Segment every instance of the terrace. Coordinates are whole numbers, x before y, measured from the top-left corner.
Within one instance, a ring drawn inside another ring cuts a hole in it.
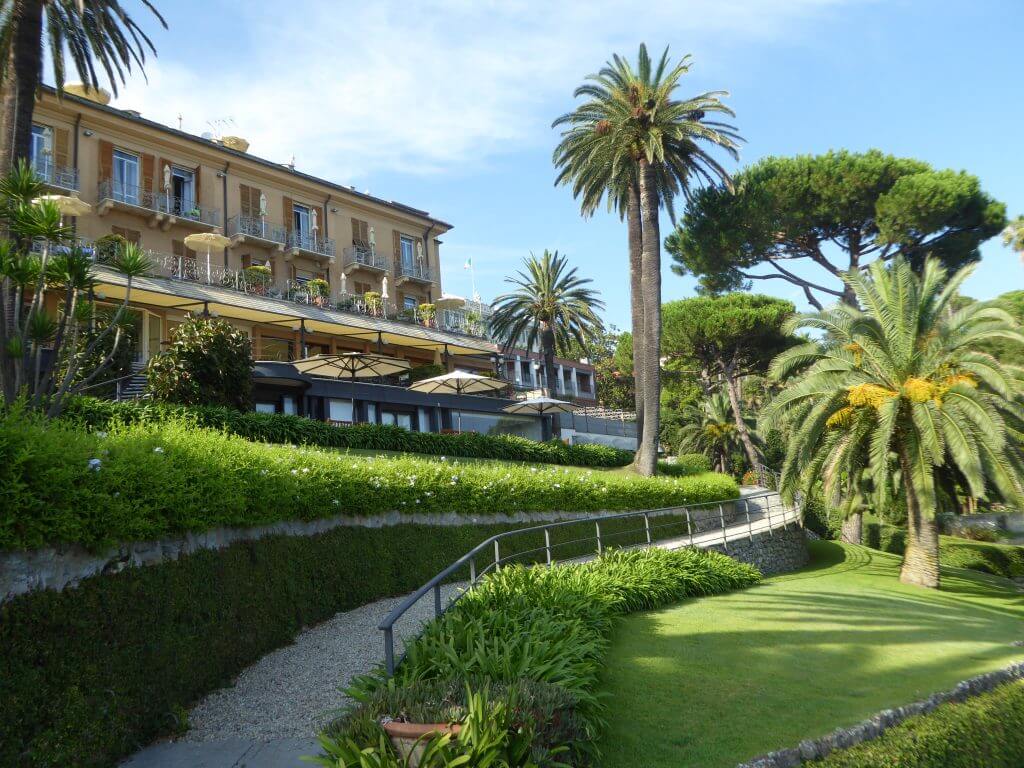
[[[38,179],[51,188],[62,191],[79,192],[79,180],[77,168],[58,165],[47,155],[41,155],[34,158],[32,162],[32,169]]]
[[[194,200],[136,186],[127,185],[115,180],[108,179],[100,182],[97,193],[98,204],[96,210],[97,216],[104,216],[113,209],[145,217],[149,226],[167,231],[172,225],[181,224],[200,231],[209,231],[220,226],[220,210],[202,205]]]

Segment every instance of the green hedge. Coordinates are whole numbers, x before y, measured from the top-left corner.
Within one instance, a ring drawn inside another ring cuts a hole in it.
[[[710,459],[702,454],[693,453],[679,455],[674,462],[658,461],[658,473],[670,476],[682,477],[711,471],[711,464]]]
[[[439,619],[428,623],[421,636],[412,643],[394,678],[388,681],[381,673],[360,679],[352,690],[363,703],[353,707],[329,732],[355,739],[363,746],[374,746],[380,741],[379,717],[403,715],[401,711],[379,709],[395,697],[376,695],[383,689],[415,688],[429,681],[485,680],[491,684],[510,686],[524,680],[559,687],[574,704],[575,727],[554,732],[535,731],[540,738],[558,738],[559,742],[534,742],[537,749],[564,748],[573,765],[591,765],[597,753],[595,742],[601,730],[603,707],[595,689],[616,616],[658,607],[690,597],[718,594],[758,583],[761,574],[755,568],[713,551],[644,549],[628,551],[614,550],[590,562],[551,569],[510,567],[489,575]]]
[[[111,427],[109,432],[87,432],[69,424],[50,424],[18,412],[0,420],[0,549],[33,548],[52,543],[79,543],[93,549],[119,541],[145,540],[222,526],[253,526],[281,521],[393,512],[489,514],[558,511],[590,512],[657,508],[737,497],[738,489],[731,477],[707,474],[684,478],[649,478],[552,467],[405,457],[352,456],[333,451],[262,444],[184,422],[144,423]]]
[[[952,536],[940,536],[940,562],[945,566],[965,568],[1008,578],[1017,578],[1024,577],[1024,547],[1011,545],[974,541]],[[870,547],[901,555],[905,549],[906,531],[901,528],[884,524],[872,523],[865,526],[865,544]]]
[[[448,434],[409,431],[400,427],[365,424],[334,426],[322,421],[281,414],[267,414],[209,406],[188,407],[153,401],[134,401],[116,402],[82,397],[72,400],[65,409],[65,417],[95,429],[106,429],[114,422],[161,422],[184,418],[194,419],[199,425],[224,430],[254,441],[336,448],[364,449],[419,453],[441,456],[509,460],[551,464],[596,467],[619,467],[633,462],[633,452],[608,446],[593,444],[566,445],[558,440],[544,443],[513,435],[484,435],[476,433]]]
[[[964,702],[943,705],[930,713],[912,718],[886,732],[879,738],[853,748],[837,752],[812,764],[821,768],[986,768],[1020,768],[1024,763],[1024,683],[1015,681]]]

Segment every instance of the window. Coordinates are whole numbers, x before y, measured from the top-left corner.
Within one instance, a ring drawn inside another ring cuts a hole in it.
[[[405,295],[403,299],[403,308],[408,309],[415,310],[418,306],[418,301],[415,296],[411,296]]]
[[[413,427],[412,420],[413,414],[405,412],[392,411],[388,410],[382,410],[381,417],[381,423],[385,425],[391,425],[398,426],[404,429],[411,431]]]
[[[267,413],[271,414],[276,413],[277,409],[275,403],[265,402],[257,402],[255,405],[256,412],[261,413]]]
[[[331,399],[329,401],[328,417],[330,422],[347,423],[352,423],[353,419],[353,408],[351,400]]]
[[[147,353],[150,357],[160,352],[162,343],[162,318],[147,312],[146,318],[147,326]]]
[[[113,196],[115,200],[134,205],[139,205],[139,157],[119,150],[115,150],[113,154]]]
[[[260,339],[261,359],[271,361],[281,361],[286,362],[292,360],[292,341],[285,339],[265,336]]]
[[[500,434],[512,434],[538,441],[541,439],[541,421],[538,417],[453,410],[451,414],[451,424],[454,429],[464,432],[474,432],[493,435]]]
[[[520,362],[521,374],[520,380],[524,384],[532,384],[533,382],[531,364],[529,360],[524,360]]]
[[[355,295],[363,295],[373,290],[370,284],[365,282],[356,281],[354,284]]]
[[[32,128],[30,152],[33,169],[44,178],[49,179],[53,164],[53,128],[33,123]]]
[[[282,413],[290,415],[296,415],[296,402],[294,397],[290,396],[283,396],[282,401]]]
[[[125,228],[117,226],[112,226],[111,229],[112,234],[119,235],[132,244],[139,245],[141,241],[141,235],[140,231]]]
[[[366,421],[369,423],[376,423],[376,403],[365,403]]]
[[[578,386],[580,391],[589,393],[592,392],[591,385],[591,377],[589,373],[584,373],[578,372],[577,375]]]
[[[401,263],[403,267],[412,270],[414,266],[414,252],[415,250],[413,238],[403,235],[400,238]]]
[[[192,216],[193,210],[196,206],[195,197],[195,175],[194,171],[171,166],[171,186],[170,193],[172,197],[170,204],[171,211],[177,215]]]
[[[293,203],[292,208],[293,226],[294,231],[304,240],[309,239],[311,223],[310,218],[310,208],[306,206]]]

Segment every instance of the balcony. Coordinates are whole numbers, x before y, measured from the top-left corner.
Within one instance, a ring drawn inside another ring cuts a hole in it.
[[[98,216],[103,216],[112,210],[119,210],[143,216],[151,228],[159,228],[166,232],[172,225],[179,223],[205,232],[220,226],[220,209],[203,206],[192,200],[123,184],[109,179],[100,182],[97,195],[99,202],[96,211]]]
[[[239,214],[230,218],[227,223],[227,236],[232,239],[234,247],[246,242],[252,242],[281,251],[283,250],[288,241],[288,233],[284,227],[268,222],[265,217],[249,216]]]
[[[360,269],[383,274],[387,272],[387,263],[386,258],[376,253],[367,247],[359,246],[354,246],[343,249],[343,272],[347,275]]]
[[[34,158],[32,162],[32,169],[36,177],[48,186],[56,189],[77,192],[79,188],[78,171],[74,168],[56,165],[51,158],[45,156]]]
[[[401,286],[403,283],[411,281],[425,284],[429,284],[433,282],[432,271],[420,263],[411,263],[403,262],[399,260],[395,264],[396,285]]]
[[[310,233],[297,230],[287,231],[286,246],[287,251],[286,260],[298,255],[302,255],[322,262],[333,263],[335,256],[335,245],[334,240],[316,237]]]

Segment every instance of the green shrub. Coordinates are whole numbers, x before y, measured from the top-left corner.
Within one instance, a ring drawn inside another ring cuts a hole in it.
[[[813,765],[823,768],[1008,768],[1018,768],[1024,764],[1024,683],[1017,681],[1003,686],[962,703],[945,704],[930,713],[912,718],[884,732],[879,738],[852,748],[834,753]]]
[[[577,466],[602,467],[625,466],[633,460],[633,452],[597,444],[566,445],[558,440],[544,443],[513,435],[484,435],[476,433],[448,434],[410,431],[399,427],[368,424],[337,426],[303,417],[280,414],[267,414],[216,407],[184,407],[157,402],[131,401],[118,403],[90,398],[77,398],[69,402],[64,417],[95,429],[106,429],[114,422],[157,422],[185,418],[193,419],[202,426],[221,429],[251,440],[274,443],[298,444],[322,447],[397,451],[441,456],[491,459]]]
[[[0,422],[0,549],[33,548],[52,543],[77,543],[94,548],[120,541],[146,540],[221,526],[256,526],[286,520],[310,520],[341,515],[364,515],[396,511],[447,514],[453,511],[478,516],[504,513],[565,511],[586,512],[659,508],[737,497],[739,491],[731,478],[710,473],[686,478],[645,478],[556,468],[406,457],[364,457],[312,448],[296,448],[257,443],[183,422],[140,423],[89,433],[67,423],[50,423],[14,412]]]
[[[427,624],[421,636],[409,645],[405,659],[390,682],[380,673],[357,680],[352,692],[359,703],[331,729],[336,733],[353,735],[352,723],[359,723],[359,734],[371,747],[378,739],[366,728],[381,715],[394,715],[384,708],[393,700],[378,693],[384,688],[419,687],[430,681],[458,681],[484,679],[494,684],[514,685],[523,679],[558,687],[574,700],[579,723],[570,741],[538,744],[545,748],[567,746],[575,760],[591,759],[596,753],[595,742],[600,731],[602,707],[594,690],[615,616],[664,605],[689,597],[715,594],[755,584],[761,578],[757,570],[718,553],[687,549],[674,551],[649,549],[628,551],[614,550],[591,562],[550,568],[509,567],[489,575],[439,619]]]
[[[842,521],[840,512],[827,504],[819,489],[815,489],[805,495],[802,508],[805,527],[824,539],[832,540],[840,538]],[[870,543],[871,535],[869,524],[865,524],[865,543],[876,548],[881,548]]]
[[[1024,577],[1024,547],[978,541],[973,541],[951,536],[940,536],[940,562],[945,566],[965,568],[1007,578],[1017,578]],[[865,526],[865,544],[870,547],[897,554],[902,554],[905,547],[906,531],[902,528],[884,524],[872,523]]]
[[[175,329],[168,349],[153,356],[147,368],[147,391],[158,400],[189,405],[220,405],[247,411],[252,405],[252,379],[253,363],[250,339],[245,333],[221,319],[196,317],[186,321]]]
[[[682,477],[711,471],[711,463],[708,457],[699,453],[679,454],[675,462],[658,462],[658,473],[671,476]]]

